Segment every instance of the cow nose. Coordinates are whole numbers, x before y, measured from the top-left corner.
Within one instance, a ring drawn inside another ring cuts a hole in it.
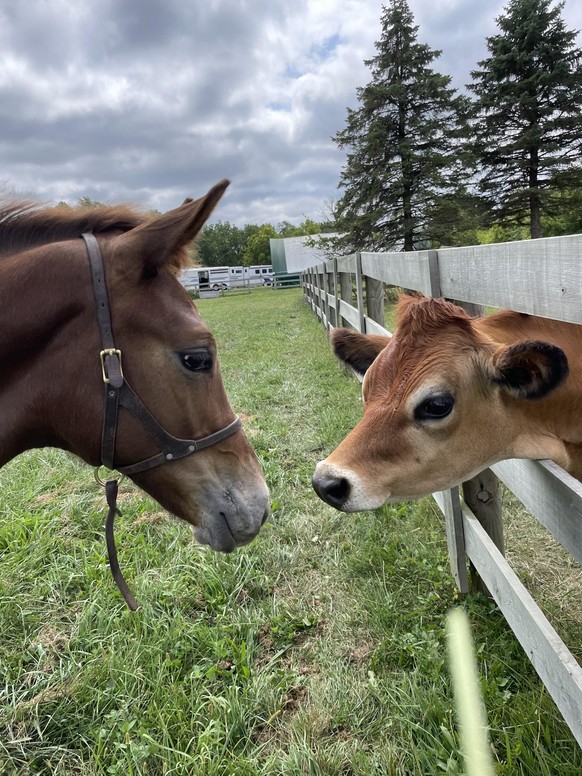
[[[350,485],[347,479],[343,477],[330,476],[326,474],[315,472],[312,479],[312,486],[317,494],[321,499],[337,509],[341,509],[348,499],[350,494]]]

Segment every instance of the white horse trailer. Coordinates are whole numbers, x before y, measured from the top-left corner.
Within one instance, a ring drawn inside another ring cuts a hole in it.
[[[204,267],[188,268],[182,271],[179,277],[180,281],[186,289],[201,290],[212,290],[216,291],[223,290],[229,287],[230,280],[229,275],[230,267],[226,266],[220,267]]]
[[[253,265],[249,267],[237,266],[203,267],[187,268],[180,273],[180,280],[185,288],[203,291],[220,291],[232,288],[241,288],[255,286],[269,286],[273,284],[273,278],[272,265]]]
[[[248,267],[243,267],[244,277],[248,280],[248,284],[252,286],[257,285],[273,285],[273,272],[272,265],[252,265]]]

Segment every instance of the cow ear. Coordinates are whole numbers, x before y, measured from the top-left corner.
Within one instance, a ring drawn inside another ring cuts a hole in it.
[[[181,262],[181,252],[194,238],[200,231],[229,184],[226,178],[211,188],[206,195],[196,200],[186,198],[181,206],[146,222],[135,228],[117,237],[115,241],[116,251],[128,257],[132,256],[140,263],[139,270],[143,277],[154,277],[163,266],[179,269]]]
[[[493,380],[516,398],[535,399],[544,397],[563,382],[567,376],[569,370],[568,363],[565,353],[558,347],[550,343],[538,341],[526,341],[505,348],[494,355],[493,362],[494,373]]]
[[[348,328],[336,328],[331,331],[330,339],[335,356],[350,367],[358,374],[363,376],[376,357],[388,344],[391,338],[378,335],[367,335]]]

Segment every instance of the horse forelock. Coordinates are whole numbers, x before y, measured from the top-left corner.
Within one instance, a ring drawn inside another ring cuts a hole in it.
[[[48,206],[32,201],[11,199],[0,202],[0,255],[6,255],[47,244],[76,238],[86,231],[96,234],[112,234],[126,232],[149,220],[151,216],[125,205],[84,207]]]

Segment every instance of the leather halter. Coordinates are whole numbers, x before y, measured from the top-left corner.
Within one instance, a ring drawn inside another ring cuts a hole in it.
[[[238,417],[222,429],[199,439],[184,439],[173,436],[160,425],[124,378],[122,367],[122,352],[115,347],[103,260],[97,239],[90,233],[81,234],[86,246],[90,267],[102,348],[99,355],[105,389],[105,407],[101,447],[101,463],[109,469],[115,469],[123,475],[133,475],[187,456],[215,444],[237,432],[242,424]],[[119,407],[124,407],[139,420],[158,445],[161,452],[132,464],[120,466],[115,464],[115,452]],[[119,569],[113,534],[113,519],[115,514],[120,514],[116,504],[118,480],[114,479],[104,483],[109,510],[106,526],[106,536],[110,567],[115,581],[130,608],[136,609],[137,605]]]

